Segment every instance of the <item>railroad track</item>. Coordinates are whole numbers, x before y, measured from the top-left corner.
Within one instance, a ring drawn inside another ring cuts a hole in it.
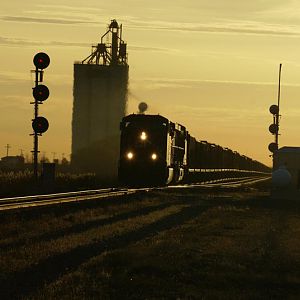
[[[0,211],[20,208],[24,208],[38,206],[42,206],[58,204],[84,201],[88,200],[108,198],[127,195],[135,193],[139,190],[138,189],[106,188],[108,189],[89,190],[74,192],[51,194],[19,197],[9,198],[4,198],[0,199]]]
[[[266,177],[253,178],[249,177],[237,178],[221,179],[208,182],[195,183],[191,184],[174,185],[162,187],[136,188],[111,188],[73,192],[50,194],[30,196],[7,198],[0,198],[0,211],[25,208],[31,207],[44,206],[67,203],[87,201],[88,200],[98,200],[100,199],[117,197],[153,190],[164,190],[192,188],[202,188],[206,189],[223,188],[236,188],[247,185],[252,185],[259,182],[269,180],[271,177]]]
[[[257,178],[249,177],[236,178],[222,179],[205,182],[197,183],[169,186],[165,188],[175,188],[173,189],[180,188],[205,188],[212,189],[217,187],[220,188],[238,188],[244,186],[248,186],[253,185],[257,183],[266,181],[270,179],[272,177],[268,176],[264,176],[260,177],[255,177]]]

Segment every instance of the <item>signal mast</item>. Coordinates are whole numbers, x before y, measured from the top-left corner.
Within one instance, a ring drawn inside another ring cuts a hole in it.
[[[38,83],[43,82],[43,69],[47,68],[50,63],[50,58],[46,53],[40,52],[34,56],[33,62],[36,68],[33,72],[35,73],[35,87],[33,88],[33,92],[34,102],[31,102],[31,104],[34,104],[34,118],[32,121],[32,127],[34,131],[32,135],[34,138],[34,148],[32,152],[33,154],[33,161],[34,177],[37,181],[38,177],[38,137],[48,130],[49,124],[47,119],[38,115],[38,105],[43,103],[49,96],[49,91],[48,87]]]
[[[271,156],[273,156],[275,151],[277,151],[279,147],[278,148],[279,142],[279,131],[280,111],[280,102],[281,82],[281,74],[282,64],[280,64],[279,67],[279,75],[278,94],[278,101],[277,105],[271,105],[269,109],[270,112],[273,116],[273,123],[269,126],[269,130],[271,134],[275,136],[275,141],[271,143],[270,143],[268,147],[269,151],[273,153]]]

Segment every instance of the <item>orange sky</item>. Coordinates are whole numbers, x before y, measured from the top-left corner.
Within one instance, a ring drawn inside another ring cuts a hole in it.
[[[45,83],[50,89],[51,96],[41,107],[40,114],[48,118],[50,125],[49,129],[40,139],[40,150],[52,159],[54,151],[57,157],[70,155],[72,102],[73,62],[87,57],[90,53],[92,44],[98,43],[112,18],[123,24],[123,38],[128,44],[130,72],[130,88],[128,112],[136,112],[139,101],[147,101],[150,113],[159,113],[186,126],[193,136],[227,147],[270,165],[271,161],[267,147],[274,139],[268,131],[272,118],[268,110],[270,105],[277,103],[278,66],[282,62],[282,112],[280,145],[300,146],[300,100],[300,3],[295,0],[280,1],[274,0],[254,0],[249,2],[234,0],[194,0],[152,1],[136,0],[126,1],[117,0],[112,2],[95,0],[79,1],[41,1],[33,0],[21,1],[13,0],[1,4],[0,25],[1,64],[0,73],[0,140],[0,156],[6,155],[5,146],[8,142],[11,146],[10,155],[20,154],[20,149],[29,154],[32,148],[31,123],[33,112],[31,90],[35,81],[29,70],[33,69],[32,58],[39,51],[47,52],[51,58],[51,64],[45,71]]]

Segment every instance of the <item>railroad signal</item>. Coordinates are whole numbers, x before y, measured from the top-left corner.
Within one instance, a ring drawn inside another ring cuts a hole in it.
[[[278,142],[279,124],[279,106],[277,105],[271,105],[269,109],[269,111],[273,116],[273,125],[272,123],[269,127],[269,132],[273,135],[275,135],[275,142],[270,143],[268,147],[268,150],[273,153],[278,150]]]
[[[33,162],[34,176],[37,181],[38,178],[38,136],[47,131],[49,127],[49,124],[47,119],[43,117],[38,116],[38,105],[40,104],[48,98],[50,93],[48,87],[42,84],[39,85],[40,82],[43,82],[43,77],[44,69],[48,67],[50,63],[50,59],[48,55],[43,52],[39,52],[33,57],[33,62],[36,68],[33,72],[35,73],[35,86],[32,93],[35,101],[30,104],[34,104],[34,118],[32,121],[32,127],[34,131],[33,135],[34,137],[34,147],[32,152],[34,157],[33,158]]]
[[[37,86],[33,88],[33,96],[35,99],[36,100],[40,102],[45,101],[49,96],[49,90],[47,86],[43,85],[37,85]]]
[[[279,140],[279,131],[280,111],[280,99],[281,79],[281,72],[282,64],[280,64],[279,67],[279,74],[278,93],[278,103],[276,106],[275,104],[270,106],[269,110],[270,112],[273,116],[273,124],[270,125],[269,128],[270,133],[274,135],[275,137],[275,142],[269,144],[268,148],[270,152],[274,153],[275,152],[278,150]]]
[[[47,131],[49,127],[49,124],[47,119],[43,117],[36,117],[32,122],[32,127],[35,133],[39,134],[43,133]]]
[[[277,105],[271,105],[269,109],[270,112],[273,116],[273,125],[272,123],[269,127],[269,132],[276,137],[278,136],[279,129],[278,118],[279,110],[279,106]],[[273,153],[278,150],[278,138],[275,138],[275,142],[270,143],[268,147],[268,150],[272,153]]]
[[[42,52],[38,53],[34,56],[33,62],[37,69],[44,69],[48,67],[50,63],[50,59],[49,57],[46,53]]]

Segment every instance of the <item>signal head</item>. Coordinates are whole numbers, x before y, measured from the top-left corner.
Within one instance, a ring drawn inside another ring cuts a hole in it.
[[[34,65],[39,69],[43,69],[47,68],[50,63],[50,59],[48,55],[46,53],[40,52],[35,55],[33,61]]]
[[[273,124],[270,125],[269,128],[270,133],[274,134],[278,133],[278,125],[273,123]]]
[[[269,109],[270,113],[274,115],[278,114],[279,112],[279,107],[276,105],[271,105]]]
[[[271,143],[270,143],[268,147],[269,151],[273,153],[278,150],[278,144],[273,142]]]
[[[49,124],[47,119],[43,117],[36,117],[32,122],[32,127],[36,134],[37,133],[43,133],[47,131],[49,127]]]
[[[43,85],[37,85],[37,86],[33,88],[33,97],[38,101],[45,101],[49,96],[49,90],[47,86]]]

